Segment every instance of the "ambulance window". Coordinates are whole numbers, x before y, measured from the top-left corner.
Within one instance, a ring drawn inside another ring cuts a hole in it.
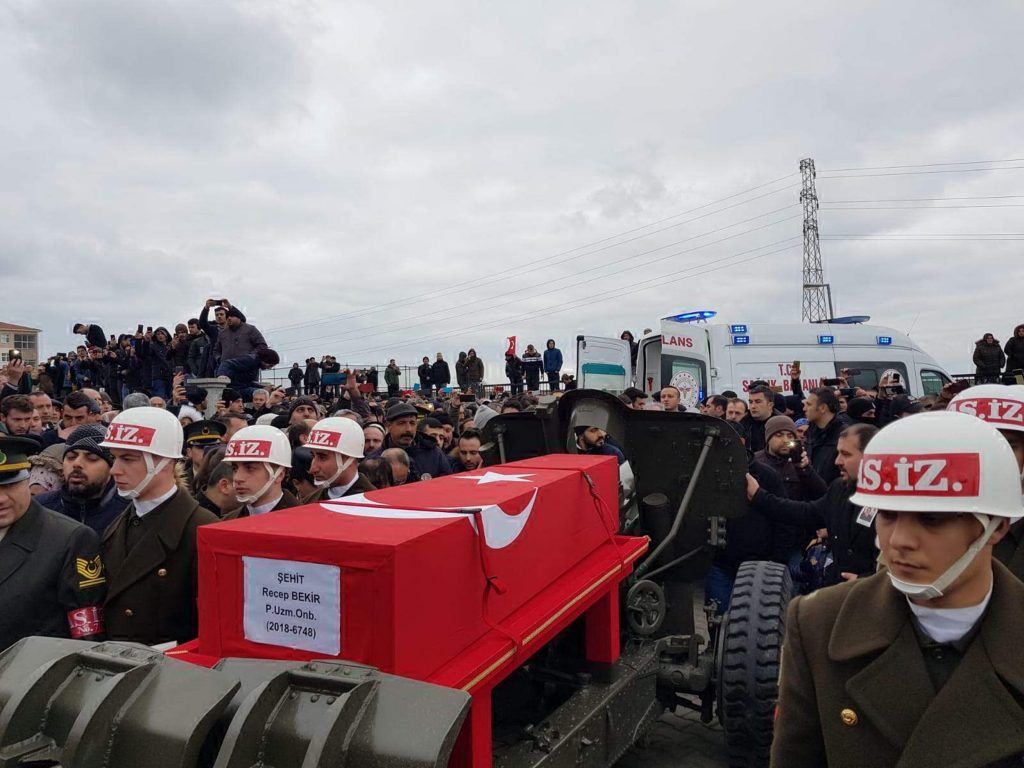
[[[662,387],[671,384],[680,389],[683,403],[689,406],[696,406],[706,395],[706,382],[705,367],[703,361],[682,357],[667,355],[662,355],[661,382]]]
[[[923,395],[939,395],[944,385],[950,382],[950,379],[940,372],[926,369],[922,369],[920,373]]]

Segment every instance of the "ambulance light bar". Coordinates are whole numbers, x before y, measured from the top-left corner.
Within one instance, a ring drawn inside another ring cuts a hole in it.
[[[829,345],[834,344],[835,340],[834,335],[818,335],[818,343],[821,345]]]

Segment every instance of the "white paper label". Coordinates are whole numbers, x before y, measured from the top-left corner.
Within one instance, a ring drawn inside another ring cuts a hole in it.
[[[861,525],[869,528],[876,517],[878,510],[877,508],[869,507],[863,507],[857,517],[856,522]]]
[[[243,624],[245,638],[251,641],[336,656],[340,653],[340,567],[332,565],[243,556],[244,578],[244,593]]]

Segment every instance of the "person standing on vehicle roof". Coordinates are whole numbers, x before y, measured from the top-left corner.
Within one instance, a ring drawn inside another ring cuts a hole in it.
[[[947,409],[974,416],[998,429],[1010,446],[1016,459],[1021,476],[1022,494],[1022,503],[1024,503],[1024,385],[1005,386],[994,383],[969,388],[956,395]],[[1011,526],[1005,538],[996,545],[994,552],[996,559],[1003,564],[1019,579],[1024,580],[1024,520],[1016,520]]]
[[[548,339],[546,343],[546,348],[543,353],[543,367],[548,380],[550,392],[555,392],[559,390],[559,377],[561,369],[563,365],[563,356],[561,350],[557,348],[556,343],[554,339]]]
[[[1012,521],[1022,518],[1019,467],[1006,440],[982,420],[961,413],[933,412],[894,422],[881,431],[865,452],[852,502],[873,511],[885,569],[871,576],[793,600],[789,605],[771,759],[775,768],[884,768],[888,766],[955,766],[972,767],[1021,765],[1024,754],[1024,657],[1018,647],[1024,632],[1024,586],[993,558],[993,549],[1005,536]]]

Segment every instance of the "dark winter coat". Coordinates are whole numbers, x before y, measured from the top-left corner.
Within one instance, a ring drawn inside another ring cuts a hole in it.
[[[832,482],[824,496],[812,502],[789,500],[761,488],[752,500],[752,507],[759,510],[773,520],[805,527],[828,529],[834,564],[824,572],[828,585],[841,583],[841,572],[847,572],[861,575],[874,574],[878,552],[875,546],[875,528],[873,518],[869,526],[856,522],[861,508],[850,501],[857,484],[839,478]]]
[[[148,376],[147,387],[150,381],[161,380],[170,382],[172,378],[172,363],[170,357],[170,347],[166,344],[155,340],[156,332],[162,330],[170,336],[166,329],[161,327],[155,330],[151,342],[144,339],[136,340],[136,347],[137,355],[145,364],[148,369]]]
[[[73,497],[63,488],[41,494],[35,498],[42,506],[61,513],[74,520],[87,526],[101,536],[126,508],[129,502],[118,494],[113,479],[110,479],[102,495],[97,499],[83,500]]]
[[[217,339],[214,345],[214,356],[218,362],[244,356],[245,355],[269,347],[262,334],[255,326],[243,322],[238,327],[233,328],[229,325],[219,332]]]
[[[726,524],[726,547],[715,551],[714,564],[734,576],[743,562],[750,560],[760,560],[771,559],[773,547],[773,524],[764,513],[751,504],[746,514],[740,517],[729,519]],[[782,482],[778,474],[771,468],[750,456],[748,470],[758,482],[775,494],[784,494]]]
[[[213,369],[210,358],[212,345],[209,338],[205,332],[201,331],[198,334],[190,337],[191,341],[188,346],[187,363],[187,369],[192,376],[199,377],[204,377],[212,375]]]
[[[823,430],[812,423],[805,434],[805,447],[814,470],[825,483],[830,483],[840,476],[840,470],[835,464],[838,453],[837,446],[839,434],[845,429],[846,422],[837,414]]]
[[[315,387],[319,385],[320,381],[320,374],[319,365],[315,360],[306,365],[304,376],[305,385],[309,387]]]
[[[426,476],[432,478],[451,474],[452,466],[434,438],[421,434],[417,434],[412,445],[408,448],[404,449],[410,460],[409,480],[418,480]],[[388,434],[379,449],[370,454],[368,458],[379,458],[385,449],[396,447]]]
[[[469,384],[478,383],[482,382],[485,374],[484,369],[484,365],[482,359],[477,356],[467,357],[466,366],[466,373]]]
[[[1018,325],[1014,330],[1013,336],[1006,342],[1004,349],[1006,360],[1006,371],[1009,373],[1019,370],[1024,370],[1024,336],[1021,335],[1021,331],[1024,330],[1024,325]]]
[[[423,363],[418,367],[417,372],[421,388],[426,388],[432,385],[432,366],[428,363]]]
[[[506,357],[505,370],[506,376],[509,381],[513,383],[520,383],[523,379],[523,365],[521,360],[517,357]]]
[[[400,384],[401,371],[398,367],[389,365],[385,370],[384,377],[386,385],[390,388],[398,388]]]
[[[288,372],[287,376],[293,388],[298,388],[301,384],[304,378],[304,372],[302,369],[293,367]]]
[[[786,457],[775,456],[766,450],[755,453],[755,458],[775,470],[782,480],[785,498],[793,500],[810,501],[818,499],[827,492],[828,486],[817,474],[811,466],[801,469]],[[773,524],[773,560],[784,563],[793,552],[805,546],[813,537],[813,526],[799,525],[778,521]]]
[[[469,381],[467,370],[467,353],[461,352],[458,359],[455,364],[456,381],[460,389],[467,389]]]
[[[978,340],[973,357],[973,361],[976,367],[976,376],[981,377],[999,377],[1006,360],[1006,356],[997,342],[987,343],[983,340]]]
[[[433,363],[431,367],[431,380],[434,385],[439,387],[447,385],[451,382],[451,375],[449,366],[447,361],[439,360]]]

